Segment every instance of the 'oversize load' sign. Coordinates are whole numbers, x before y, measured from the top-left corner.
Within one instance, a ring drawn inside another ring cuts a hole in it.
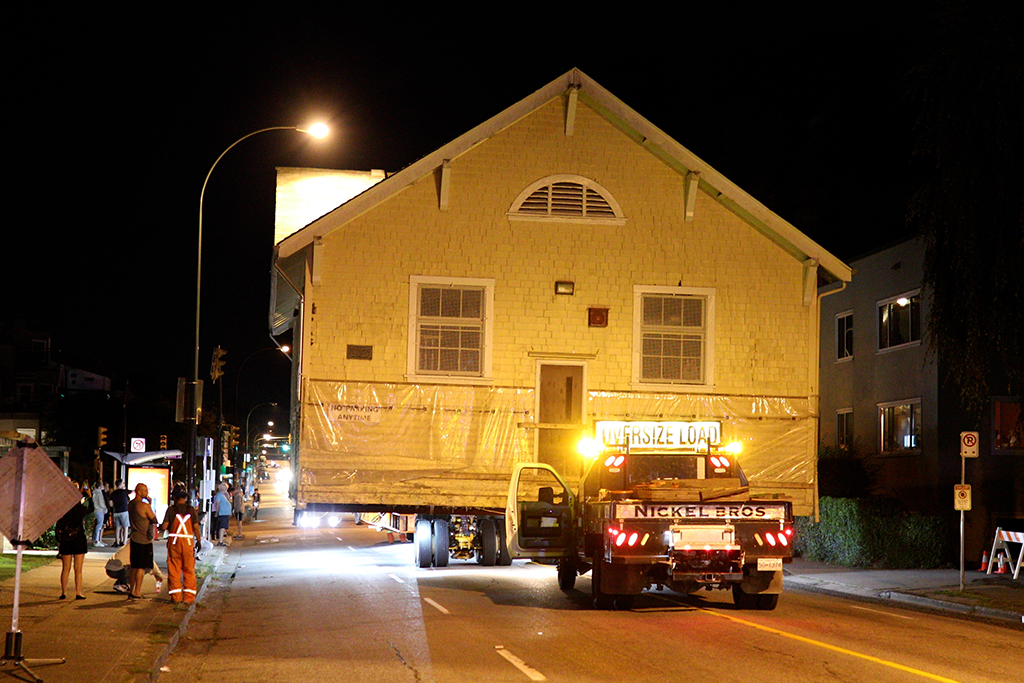
[[[707,421],[696,422],[676,421],[597,421],[596,426],[596,436],[599,441],[608,446],[629,444],[631,449],[693,449],[700,446],[721,444],[721,426],[719,422]]]
[[[787,508],[786,504],[768,503],[675,504],[620,504],[615,505],[614,516],[618,519],[680,519],[733,520],[737,519],[754,520],[776,520],[785,521],[787,517]]]

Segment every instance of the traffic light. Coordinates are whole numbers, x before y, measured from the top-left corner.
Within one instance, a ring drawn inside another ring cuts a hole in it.
[[[222,464],[227,465],[230,461],[231,447],[232,449],[231,438],[231,434],[228,426],[225,425],[220,432],[220,449],[222,460]]]
[[[98,427],[98,436],[97,441],[99,449],[103,447],[107,444],[107,428],[102,426]]]
[[[159,438],[160,450],[167,450],[167,435],[160,435]]]
[[[239,447],[241,445],[240,438],[240,431],[239,427],[235,426],[229,426],[230,436],[229,436],[232,449]]]
[[[225,361],[221,360],[227,352],[218,345],[213,352],[213,358],[211,368],[211,379],[215,382],[224,375],[223,369]]]

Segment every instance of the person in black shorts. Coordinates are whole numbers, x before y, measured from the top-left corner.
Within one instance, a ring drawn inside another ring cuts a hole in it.
[[[140,482],[135,488],[135,496],[129,503],[128,509],[131,527],[130,538],[130,563],[131,569],[130,578],[131,590],[128,596],[128,600],[142,598],[141,590],[144,574],[153,568],[153,545],[154,531],[159,522],[148,500],[148,486]]]

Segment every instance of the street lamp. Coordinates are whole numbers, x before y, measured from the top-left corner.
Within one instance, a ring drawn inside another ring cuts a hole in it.
[[[290,126],[279,126],[260,129],[243,136],[227,147],[217,158],[211,167],[204,180],[200,194],[196,284],[195,327],[194,362],[192,377],[192,404],[190,434],[186,456],[186,474],[187,486],[191,487],[193,483],[193,472],[198,433],[199,391],[200,308],[201,286],[203,208],[205,192],[209,179],[220,160],[234,147],[246,139],[265,132],[280,130],[291,130],[308,134],[319,139],[325,137],[329,131],[325,124],[317,123],[305,128]]]

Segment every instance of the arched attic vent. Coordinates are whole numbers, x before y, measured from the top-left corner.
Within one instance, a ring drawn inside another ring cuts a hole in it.
[[[572,222],[587,222],[611,224],[625,224],[625,218],[617,202],[608,191],[595,181],[578,175],[561,174],[545,177],[531,184],[518,195],[507,214],[510,219],[517,220]]]

